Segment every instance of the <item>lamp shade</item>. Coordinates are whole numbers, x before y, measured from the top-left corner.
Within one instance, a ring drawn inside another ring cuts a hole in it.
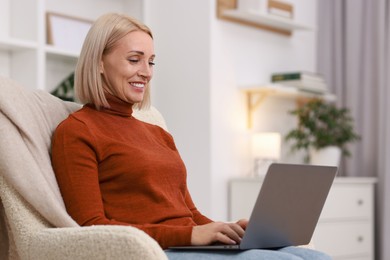
[[[252,154],[254,158],[258,158],[274,160],[279,160],[280,158],[281,142],[281,137],[280,133],[272,132],[263,132],[261,133],[255,133],[252,137]]]

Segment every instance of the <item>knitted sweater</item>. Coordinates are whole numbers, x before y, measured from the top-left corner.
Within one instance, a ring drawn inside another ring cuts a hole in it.
[[[80,110],[72,114],[57,127],[52,140],[52,163],[61,192],[68,212],[79,225],[131,225],[144,231],[152,237],[164,248],[177,245],[190,245],[192,226],[210,223],[212,221],[201,214],[194,205],[187,188],[185,166],[176,148],[172,136],[160,127],[137,120],[132,115],[132,105],[111,96],[108,98],[110,109],[96,110],[92,105],[86,105]]]

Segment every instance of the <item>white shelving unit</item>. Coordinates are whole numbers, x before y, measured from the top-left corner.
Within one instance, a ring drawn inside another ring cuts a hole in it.
[[[112,12],[126,13],[138,19],[142,20],[142,0],[85,0],[81,1],[73,0],[0,0],[0,75],[12,78],[28,88],[33,89],[41,89],[50,91],[73,71],[80,53],[56,47],[46,43],[46,12],[55,12],[70,16],[93,20],[105,13]]]

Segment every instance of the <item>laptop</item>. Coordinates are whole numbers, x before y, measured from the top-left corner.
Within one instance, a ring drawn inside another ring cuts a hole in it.
[[[275,249],[290,246],[306,245],[310,242],[333,181],[338,171],[338,167],[300,164],[292,164],[272,163],[268,169],[253,209],[244,235],[239,245],[226,245],[222,244],[203,246],[178,246],[169,248],[176,250],[219,250]]]

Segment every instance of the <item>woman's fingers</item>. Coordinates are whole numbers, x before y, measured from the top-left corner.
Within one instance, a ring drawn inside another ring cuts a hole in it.
[[[244,233],[244,231],[238,224],[234,223],[221,223],[218,231],[220,232],[232,240],[233,240],[234,243],[237,244],[241,242],[241,239]],[[221,241],[219,242],[224,242],[222,241]]]
[[[225,234],[221,232],[218,232],[216,235],[216,243],[217,241],[221,243],[230,245],[231,244],[237,244],[237,242]]]
[[[196,245],[206,245],[210,244],[214,242],[220,242],[226,244],[239,244],[241,241],[241,239],[245,232],[243,228],[237,223],[232,223],[214,222],[207,224],[193,227],[191,239],[191,244]]]
[[[232,229],[237,233],[240,238],[242,238],[245,232],[245,231],[240,225],[235,223],[230,223],[232,224],[229,224]]]
[[[248,224],[248,220],[246,219],[241,219],[237,221],[237,224],[241,226],[245,231]]]

